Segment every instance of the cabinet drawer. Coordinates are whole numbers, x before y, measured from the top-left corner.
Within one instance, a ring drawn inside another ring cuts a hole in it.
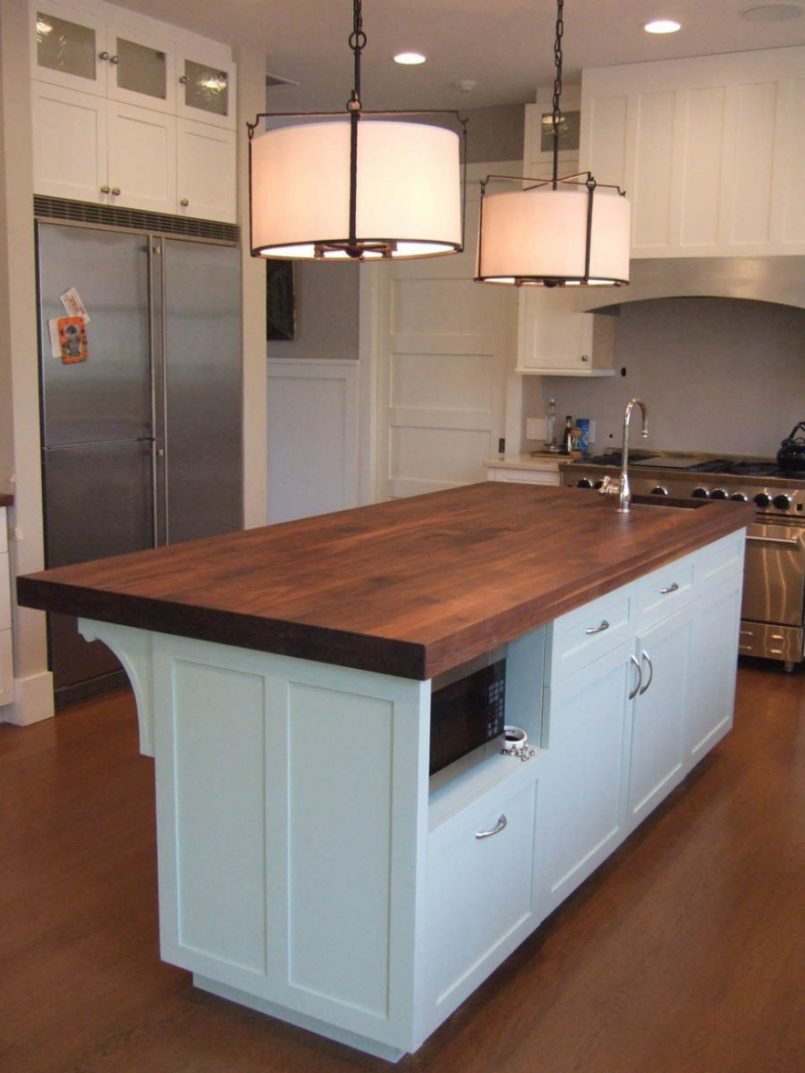
[[[537,783],[525,770],[522,777],[516,777],[482,796],[456,816],[431,832],[428,844],[427,899],[427,990],[431,1000],[431,1013],[438,1011],[438,1021],[457,1006],[515,947],[536,924],[534,905],[534,868]]]
[[[0,630],[0,705],[12,703],[14,682],[13,671],[12,646],[12,633],[10,629]]]
[[[622,587],[579,608],[557,619],[553,626],[552,651],[550,681],[555,682],[576,671],[622,643],[633,630],[632,624],[635,586],[631,584]]]
[[[695,555],[689,555],[668,564],[638,580],[638,609],[640,621],[640,628],[644,629],[665,618],[687,603],[693,597],[694,569]]]

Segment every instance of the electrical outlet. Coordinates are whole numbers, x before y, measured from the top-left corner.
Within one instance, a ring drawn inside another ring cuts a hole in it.
[[[531,440],[545,440],[547,435],[547,423],[545,418],[534,417],[526,418],[526,439]]]

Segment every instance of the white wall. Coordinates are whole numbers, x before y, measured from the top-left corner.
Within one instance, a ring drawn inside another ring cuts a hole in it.
[[[631,396],[640,396],[649,408],[650,448],[774,457],[781,441],[798,421],[805,420],[805,310],[762,302],[709,298],[673,298],[622,304],[616,328],[615,377],[585,381],[556,377],[524,377],[523,416],[544,416],[550,395],[556,399],[559,416],[589,417],[598,423],[595,453],[620,442],[624,407]]]

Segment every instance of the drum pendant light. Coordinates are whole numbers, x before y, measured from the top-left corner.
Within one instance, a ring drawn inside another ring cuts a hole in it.
[[[251,252],[253,256],[300,259],[330,259],[415,258],[462,251],[466,184],[466,120],[447,110],[372,112],[363,109],[361,98],[361,54],[366,44],[360,0],[353,0],[353,31],[348,40],[354,59],[354,85],[344,113],[261,113],[248,126],[250,155]],[[462,132],[418,122],[400,122],[400,116],[449,116]],[[260,119],[296,120],[254,136]]]
[[[558,162],[562,74],[563,0],[558,0],[554,50],[556,73],[553,98],[553,166],[550,180],[491,175],[482,182],[476,281],[553,287],[572,285],[621,285],[629,282],[630,206],[623,190],[598,183],[588,171],[560,178]],[[512,184],[517,188],[487,194],[491,182]]]

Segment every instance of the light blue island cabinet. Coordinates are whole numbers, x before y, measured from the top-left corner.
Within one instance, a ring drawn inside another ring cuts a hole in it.
[[[744,537],[740,528],[507,641],[507,722],[524,728],[537,752],[527,761],[481,748],[429,778],[430,682],[102,621],[82,620],[84,637],[106,641],[126,667],[136,693],[142,749],[156,758],[161,953],[165,960],[190,970],[198,987],[393,1061],[415,1049],[630,833],[730,728],[733,707]]]
[[[486,482],[451,490],[49,571],[18,579],[18,598],[26,606],[79,616],[84,637],[105,641],[125,666],[136,695],[142,751],[155,757],[161,952],[165,960],[191,971],[198,987],[393,1061],[417,1048],[627,836],[731,727],[747,505],[709,502],[683,509],[656,502],[619,515],[605,498],[575,489]],[[434,679],[503,645],[506,651],[506,722],[526,731],[534,755],[521,760],[488,743],[430,775],[431,693]]]

